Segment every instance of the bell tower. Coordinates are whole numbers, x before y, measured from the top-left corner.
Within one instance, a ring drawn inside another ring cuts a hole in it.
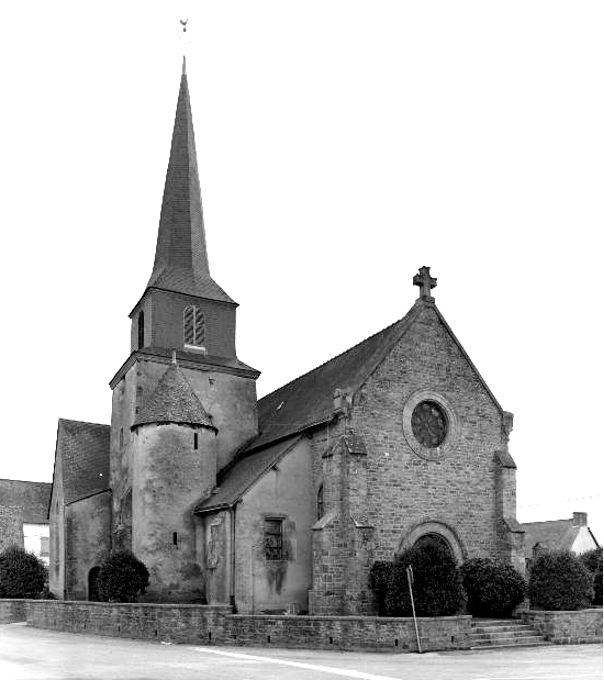
[[[227,359],[235,359],[235,317],[237,305],[210,275],[191,108],[185,60],[184,58],[169,160],[162,203],[153,270],[142,296],[130,314],[132,320],[131,351],[147,348],[176,348]]]
[[[209,428],[202,423],[186,423],[187,428],[202,428],[195,433],[199,448],[190,449],[190,436],[186,436],[186,455],[177,455],[178,444],[165,448],[164,470],[187,477],[186,467],[198,456],[209,455],[210,439],[212,464],[196,463],[194,478],[199,500],[214,487],[216,473],[232,460],[237,451],[258,432],[256,384],[259,372],[240,361],[236,354],[236,304],[210,275],[186,65],[184,58],[152,272],[143,292],[131,312],[131,353],[110,382],[113,393],[111,433],[111,486],[113,493],[113,546],[143,551],[144,535],[136,526],[137,491],[146,486],[140,478],[146,468],[139,466],[141,460],[153,460],[155,467],[163,447],[155,447],[151,459],[144,451],[147,442],[154,441],[154,427],[165,428],[163,421],[141,424],[141,417],[148,413],[151,403],[155,412],[161,412],[161,402],[169,411],[171,399],[180,399],[170,386],[186,384],[211,424]],[[179,509],[186,514],[196,492],[191,488],[187,506]],[[172,362],[177,362],[178,381],[166,379],[177,374]],[[174,422],[170,427],[181,432],[183,425]],[[170,544],[171,537],[155,537]]]

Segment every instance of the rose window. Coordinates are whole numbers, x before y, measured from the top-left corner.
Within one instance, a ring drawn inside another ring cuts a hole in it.
[[[411,419],[411,423],[413,434],[421,445],[428,448],[435,448],[441,445],[445,439],[447,432],[447,420],[444,412],[438,404],[432,401],[422,401],[414,408]]]

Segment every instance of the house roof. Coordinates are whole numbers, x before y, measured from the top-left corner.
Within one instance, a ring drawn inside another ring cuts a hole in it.
[[[539,543],[541,547],[550,550],[570,550],[580,531],[580,526],[573,524],[573,519],[558,520],[526,523],[520,524],[525,531],[525,557],[531,558],[534,546]]]
[[[361,386],[381,362],[393,346],[411,325],[418,313],[419,306],[415,305],[405,317],[320,366],[264,397],[258,403],[259,435],[250,445],[249,449],[257,449],[277,440],[302,431],[311,426],[329,421],[333,417],[334,407],[333,397],[335,389],[340,389],[344,392],[353,393]]]
[[[212,496],[197,505],[195,512],[202,513],[214,511],[233,506],[252,485],[269,470],[278,463],[280,459],[296,445],[301,437],[294,437],[276,444],[255,453],[248,454],[226,468],[219,474],[217,487]]]
[[[48,511],[48,507],[52,484],[47,482],[36,482],[6,479],[0,479],[0,506],[13,506],[22,508],[22,518],[25,523],[43,524],[48,522],[47,515]]]
[[[60,419],[57,438],[57,451],[61,453],[64,502],[68,504],[109,489],[109,462],[110,426],[107,425]]]
[[[133,430],[137,426],[153,423],[171,423],[195,425],[216,429],[200,401],[176,363],[172,363],[164,373],[153,393],[141,409],[132,426]]]
[[[185,60],[183,66],[160,217],[154,267],[146,288],[161,288],[229,303],[234,303],[223,289],[214,282],[210,275],[204,224],[192,115]]]

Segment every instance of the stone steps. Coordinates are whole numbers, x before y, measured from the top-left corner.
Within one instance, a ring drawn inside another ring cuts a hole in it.
[[[537,634],[531,626],[511,619],[474,619],[472,623],[472,630],[470,634],[471,650],[500,648],[524,646],[535,646],[550,645],[543,636]]]

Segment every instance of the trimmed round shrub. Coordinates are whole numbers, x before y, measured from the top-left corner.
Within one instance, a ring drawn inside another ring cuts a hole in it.
[[[406,571],[407,566],[411,566],[413,571],[413,592],[416,615],[421,616],[438,616],[455,615],[464,609],[465,597],[459,573],[454,559],[449,550],[437,544],[428,543],[414,546],[397,557],[390,572],[385,604],[388,616],[412,616],[412,610]]]
[[[378,615],[382,616],[386,615],[386,609],[385,602],[387,589],[391,571],[393,566],[392,562],[386,561],[376,561],[372,566],[369,575],[369,587],[376,595],[378,606]]]
[[[0,554],[0,598],[34,598],[43,590],[47,577],[47,567],[37,556],[13,545]]]
[[[584,553],[579,556],[581,561],[592,574],[593,578],[593,584],[594,594],[592,600],[592,604],[598,606],[602,606],[603,602],[603,548],[599,547]]]
[[[110,555],[101,565],[98,577],[98,590],[101,601],[118,602],[124,603],[137,601],[139,595],[144,594],[149,584],[149,573],[145,565],[130,552],[126,551],[117,551]]]
[[[463,585],[467,598],[467,610],[471,615],[481,617],[506,617],[510,616],[514,608],[523,601],[526,588],[525,579],[512,566],[502,561],[488,558],[473,558],[465,562],[460,569]]]
[[[551,551],[543,554],[536,559],[531,568],[529,580],[528,591],[531,607],[540,609],[557,611],[581,609],[590,605],[593,595],[593,576],[577,556],[569,551]]]

